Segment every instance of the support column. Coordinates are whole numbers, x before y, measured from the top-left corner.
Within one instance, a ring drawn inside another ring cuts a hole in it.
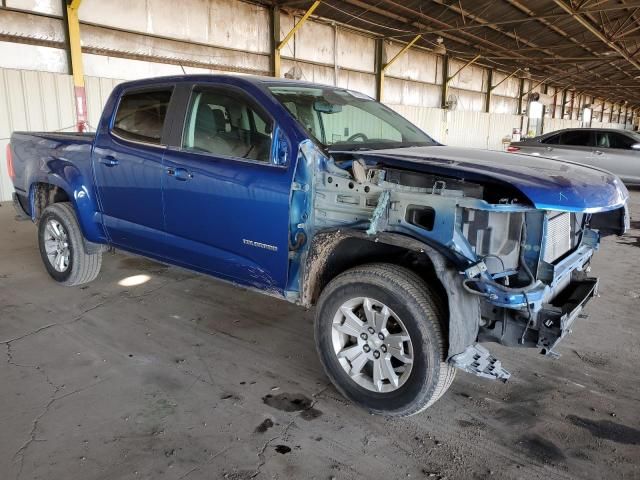
[[[83,132],[87,130],[88,125],[87,120],[86,96],[82,56],[78,10],[82,0],[66,0],[63,5],[63,9],[66,13],[66,22],[65,29],[67,34],[68,56],[70,59],[70,72],[73,76],[76,119],[76,128],[78,132]]]
[[[517,113],[518,115],[522,115],[522,106],[524,87],[525,82],[525,78],[520,78],[520,80],[517,100],[518,98]]]
[[[484,110],[486,113],[490,113],[490,109],[491,103],[492,92],[494,88],[492,84],[493,84],[493,75],[494,71],[491,67],[488,71],[488,76],[487,83],[488,87],[487,92],[485,98],[485,106]]]
[[[570,113],[569,119],[573,120],[574,110],[574,104],[576,93],[577,92],[573,91],[571,93]]]
[[[613,116],[615,105],[614,101],[613,103],[612,101],[611,108],[611,109],[609,117],[609,123],[613,123]]]
[[[280,51],[278,47],[280,40],[280,9],[278,5],[274,5],[270,10],[271,38],[270,40],[271,46],[270,70],[274,77],[280,77],[281,66]]]
[[[441,102],[441,108],[445,110],[447,106],[446,104],[448,96],[449,83],[448,79],[449,63],[449,55],[445,54],[443,57],[442,70],[442,79]]]
[[[383,98],[384,92],[384,82],[385,78],[384,67],[384,39],[378,38],[375,42],[375,60],[376,82],[376,99],[381,102]]]

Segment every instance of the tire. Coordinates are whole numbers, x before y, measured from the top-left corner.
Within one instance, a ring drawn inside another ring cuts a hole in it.
[[[66,202],[52,204],[45,208],[39,220],[38,227],[38,240],[40,253],[47,272],[57,282],[66,286],[75,286],[91,282],[96,278],[100,270],[102,262],[102,251],[90,255],[85,252],[83,241],[83,235],[80,228],[72,205]],[[58,252],[62,254],[63,260],[59,262],[60,256]],[[54,249],[54,244],[56,249],[60,247],[60,252]]]
[[[326,373],[341,394],[354,403],[374,414],[399,417],[414,415],[428,408],[446,392],[455,377],[456,369],[446,362],[446,345],[441,325],[445,320],[446,310],[442,299],[418,276],[406,268],[380,263],[355,267],[337,276],[325,287],[318,302],[315,323],[315,335],[316,347]],[[383,321],[379,318],[387,318],[386,327],[382,329]],[[408,338],[402,344],[394,340]]]

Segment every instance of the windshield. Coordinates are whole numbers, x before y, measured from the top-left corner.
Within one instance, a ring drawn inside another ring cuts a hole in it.
[[[344,89],[282,85],[273,85],[268,87],[272,93],[316,140],[333,151],[344,150],[357,150],[437,145],[435,141],[415,126],[394,111],[362,94]]]

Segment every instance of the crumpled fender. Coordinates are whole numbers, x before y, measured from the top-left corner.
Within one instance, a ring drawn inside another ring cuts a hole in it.
[[[357,238],[373,242],[401,247],[427,256],[431,262],[436,274],[447,294],[447,300],[449,313],[448,336],[449,345],[447,359],[462,352],[476,341],[479,329],[480,315],[480,297],[470,294],[464,290],[462,283],[463,277],[448,258],[436,249],[418,240],[398,234],[382,232],[373,236],[368,235],[363,231],[351,229],[333,229],[318,233],[313,238],[311,247],[306,259],[302,285],[301,303],[306,306],[312,305],[320,292],[322,275],[330,255],[341,242],[348,238]]]

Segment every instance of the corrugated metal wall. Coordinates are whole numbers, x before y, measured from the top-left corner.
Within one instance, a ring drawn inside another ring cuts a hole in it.
[[[503,150],[503,138],[511,135],[513,128],[521,128],[523,118],[526,124],[526,117],[516,115],[463,111],[446,111],[441,109],[402,105],[388,105],[393,109],[407,118],[439,142],[453,146],[498,150]]]
[[[407,105],[392,105],[388,106],[397,112],[419,127],[437,141],[444,144],[446,127],[445,120],[445,111],[438,108],[432,108]]]
[[[124,81],[108,78],[85,77],[85,84],[87,99],[87,105],[88,121],[91,131],[95,131],[96,128],[99,122],[103,107],[112,91],[116,85]]]
[[[75,126],[75,113],[72,78],[68,75],[24,70],[0,69],[0,201],[10,200],[13,187],[8,175],[6,159],[6,148],[11,132],[18,130],[37,131],[73,131]],[[89,121],[90,127],[95,127],[98,123],[102,108],[114,86],[120,82],[119,80],[87,77],[86,82]]]
[[[510,140],[513,128],[520,128],[527,123],[527,117],[517,115],[493,113],[489,115],[489,127],[487,139],[487,144],[486,148],[490,150],[502,150],[506,147],[502,139],[509,138]]]
[[[8,176],[6,160],[6,146],[12,131],[21,130],[73,130],[75,119],[72,78],[66,75],[42,72],[0,69],[0,201],[10,200],[13,187]]]
[[[454,111],[446,112],[446,133],[444,143],[448,145],[464,147],[479,148],[483,149],[487,148],[489,130],[489,114],[482,112],[460,111]]]

